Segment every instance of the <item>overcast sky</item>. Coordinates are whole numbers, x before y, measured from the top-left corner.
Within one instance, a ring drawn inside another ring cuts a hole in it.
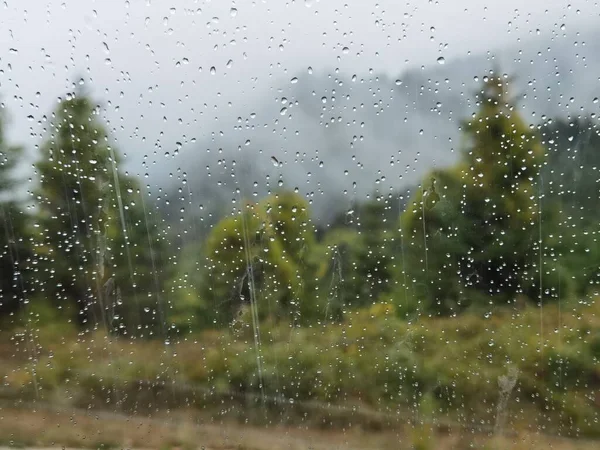
[[[435,65],[440,57],[449,59],[518,44],[522,40],[571,32],[597,24],[600,10],[596,2],[581,0],[502,0],[377,1],[359,0],[258,0],[254,1],[140,0],[0,0],[0,94],[13,120],[9,135],[31,149],[40,143],[41,120],[55,105],[56,99],[72,88],[72,81],[81,77],[86,86],[106,107],[106,116],[132,171],[138,173],[160,169],[142,167],[141,160],[154,151],[173,149],[176,142],[190,143],[215,131],[215,122],[241,108],[246,110],[260,103],[268,93],[310,66],[316,71],[323,72],[335,70],[368,75],[369,69],[396,75],[410,67]]]

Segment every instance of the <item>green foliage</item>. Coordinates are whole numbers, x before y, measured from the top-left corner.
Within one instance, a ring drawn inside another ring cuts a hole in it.
[[[515,428],[533,426],[543,416],[549,433],[558,430],[565,436],[598,433],[594,423],[598,415],[592,398],[600,380],[597,364],[597,335],[600,302],[595,298],[566,310],[552,304],[543,311],[544,346],[541,352],[540,315],[537,308],[529,306],[517,314],[502,309],[488,318],[468,312],[455,318],[423,318],[412,324],[397,318],[393,307],[383,303],[347,313],[342,322],[298,327],[282,321],[269,327],[260,327],[260,348],[255,347],[252,330],[243,330],[239,333],[212,330],[188,336],[166,348],[158,341],[133,341],[120,338],[109,341],[99,334],[83,336],[56,347],[52,357],[43,356],[36,366],[38,382],[51,391],[59,389],[70,380],[77,379],[82,391],[77,401],[87,405],[92,394],[102,398],[113,395],[114,390],[140,395],[134,380],[168,381],[167,385],[187,393],[180,400],[188,408],[193,388],[200,408],[205,408],[210,401],[222,406],[221,399],[243,398],[247,405],[255,405],[261,401],[278,402],[280,407],[305,407],[311,402],[329,408],[356,405],[357,410],[391,411],[414,423],[413,442],[436,446],[429,438],[435,429],[434,424],[444,421],[474,421],[491,424],[496,420],[496,407],[501,390],[499,384],[511,366],[517,368],[516,384],[506,393],[507,427]],[[23,379],[23,374],[14,374],[6,380],[10,384]]]
[[[297,194],[290,192],[274,194],[257,204],[246,204],[239,214],[224,219],[214,227],[205,244],[207,263],[203,278],[204,283],[200,295],[214,311],[214,322],[223,324],[231,321],[242,304],[252,304],[256,309],[258,319],[286,314],[299,319],[306,310],[300,303],[300,298],[310,298],[312,289],[311,280],[314,276],[314,269],[308,256],[315,244],[315,238],[309,215],[307,202]]]
[[[393,281],[393,264],[398,252],[396,234],[392,227],[393,221],[388,221],[388,211],[391,207],[391,199],[376,198],[360,205],[358,211],[351,211],[347,218],[349,222],[347,227],[337,226],[324,236],[318,250],[320,289],[321,294],[326,293],[326,302],[327,318],[339,318],[343,309],[365,307],[376,302],[389,292]]]
[[[23,303],[26,299],[25,281],[27,276],[26,270],[31,270],[30,263],[31,253],[29,243],[30,231],[28,225],[28,218],[19,204],[13,197],[12,189],[15,185],[14,170],[21,160],[22,148],[8,143],[5,136],[6,115],[0,108],[0,314],[4,315],[13,313],[22,307]]]
[[[539,263],[550,254],[556,255],[554,243],[540,241],[541,222],[546,231],[556,229],[557,217],[554,207],[541,206],[539,198],[538,175],[544,156],[544,150],[538,138],[522,120],[516,111],[507,89],[509,80],[505,77],[491,76],[485,78],[479,98],[479,111],[464,126],[467,145],[461,161],[455,168],[434,171],[402,217],[402,225],[411,255],[411,276],[424,282],[429,309],[444,314],[459,311],[485,296],[504,302],[512,300],[520,293],[535,299],[540,289]]]
[[[49,131],[36,166],[40,181],[36,194],[38,205],[38,229],[36,251],[39,263],[39,275],[36,284],[37,293],[53,299],[58,303],[73,302],[77,305],[79,321],[108,329],[125,330],[141,326],[155,328],[163,318],[157,307],[144,317],[143,312],[158,302],[154,296],[160,294],[159,270],[164,264],[157,255],[164,256],[165,245],[158,237],[156,221],[152,221],[150,208],[146,207],[137,181],[120,171],[118,151],[110,144],[110,139],[99,115],[99,108],[87,97],[79,92],[60,103],[53,115]]]
[[[545,192],[549,201],[557,203],[563,211],[573,217],[575,223],[590,224],[597,221],[600,216],[597,206],[597,200],[600,195],[600,183],[597,172],[600,165],[600,134],[596,121],[590,118],[565,119],[560,118],[546,122],[539,128],[543,144],[547,147],[547,161],[542,171]]]

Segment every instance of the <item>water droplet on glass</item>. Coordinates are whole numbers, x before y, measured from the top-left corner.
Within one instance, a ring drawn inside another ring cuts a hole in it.
[[[278,159],[274,156],[271,157],[271,162],[272,162],[274,166],[278,167],[280,163],[279,163]]]
[[[280,115],[285,115],[287,112],[287,107],[283,107],[280,111]]]
[[[231,17],[235,17],[236,16],[238,12],[237,9],[232,7],[230,10],[230,13]]]
[[[445,58],[443,57],[438,57],[437,59],[437,63],[441,65],[445,64]]]
[[[216,69],[213,65],[210,69],[210,73],[211,75],[215,75],[216,73]]]
[[[292,84],[294,84],[298,82],[298,78],[296,77],[294,77],[290,80]]]

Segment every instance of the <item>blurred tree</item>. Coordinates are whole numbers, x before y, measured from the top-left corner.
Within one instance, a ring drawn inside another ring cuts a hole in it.
[[[390,266],[393,256],[393,234],[390,229],[390,224],[385,217],[387,208],[385,200],[375,195],[375,199],[363,204],[362,213],[358,218],[359,228],[357,239],[348,246],[349,257],[352,268],[344,275],[347,282],[345,298],[345,304],[354,307],[370,306],[379,299],[380,295],[387,291],[391,275]]]
[[[76,301],[80,322],[104,326],[107,330],[143,328],[161,326],[162,300],[156,298],[161,289],[159,278],[163,263],[158,257],[163,255],[164,242],[158,236],[158,223],[151,219],[136,179],[121,172],[118,152],[110,143],[110,139],[100,117],[100,109],[82,92],[67,95],[53,114],[48,136],[41,150],[41,157],[36,166],[39,177],[39,187],[35,193],[38,204],[38,241],[36,249],[42,270],[38,290],[57,304]]]
[[[338,217],[334,222],[334,228],[324,235],[320,248],[319,275],[321,292],[327,292],[327,303],[328,318],[339,318],[344,308],[356,308],[369,306],[378,301],[380,297],[389,291],[393,274],[392,268],[397,250],[395,223],[391,218],[396,217],[399,201],[396,195],[384,197],[375,192],[367,201],[357,203],[354,208],[346,213],[344,219]]]
[[[600,179],[597,174],[600,163],[600,132],[597,120],[591,117],[568,119],[559,118],[548,121],[540,127],[543,142],[547,149],[547,162],[542,171],[542,177],[546,202],[556,204],[563,214],[561,220],[564,231],[561,238],[567,250],[561,257],[561,271],[569,273],[572,288],[579,295],[583,295],[589,289],[600,284],[600,242],[597,237],[597,226],[600,215],[598,200],[600,196]]]
[[[27,218],[21,206],[13,196],[16,183],[14,176],[14,170],[20,161],[22,154],[22,148],[8,144],[5,134],[6,116],[3,109],[3,104],[0,104],[0,314],[4,315],[16,311],[22,304],[26,296],[26,288],[24,280],[24,271],[28,266],[31,255],[29,239],[30,234],[27,228]]]
[[[256,305],[256,318],[279,317],[283,314],[292,314],[292,320],[302,319],[311,314],[310,301],[311,281],[314,277],[314,268],[309,255],[315,243],[314,229],[311,223],[306,200],[293,192],[284,191],[272,195],[257,204],[247,203],[238,214],[221,220],[213,229],[206,242],[205,250],[208,261],[201,290],[200,297],[206,301],[213,313],[219,316],[214,318],[215,323],[229,323],[243,304]]]
[[[539,198],[539,174],[544,158],[544,148],[536,135],[517,113],[508,89],[511,79],[505,76],[492,75],[485,78],[477,99],[478,112],[464,124],[466,147],[460,162],[455,168],[435,171],[402,216],[402,226],[408,240],[412,256],[411,267],[413,276],[423,281],[430,308],[441,313],[455,311],[477,301],[482,296],[512,298],[520,293],[536,298],[539,287],[539,265],[542,249],[546,254],[552,251],[547,244],[540,250],[541,241],[540,228],[542,221],[546,229],[557,222],[555,208],[544,205],[543,211]]]
[[[545,193],[550,200],[560,202],[563,210],[571,215],[579,224],[586,223],[595,223],[600,215],[600,211],[597,207],[597,201],[600,196],[600,180],[598,176],[598,169],[600,165],[600,130],[598,124],[591,117],[570,120],[560,118],[549,121],[540,127],[542,141],[547,149],[547,161],[542,171]]]

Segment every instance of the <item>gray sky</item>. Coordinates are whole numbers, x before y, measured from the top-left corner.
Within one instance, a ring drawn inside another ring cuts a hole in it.
[[[235,115],[237,110],[250,108],[276,96],[275,89],[299,71],[306,71],[309,66],[320,72],[334,70],[368,76],[369,69],[395,75],[410,67],[435,65],[439,56],[448,60],[505,46],[514,46],[539,34],[546,37],[571,32],[598,22],[599,8],[596,2],[581,0],[510,0],[498,1],[464,0],[414,1],[260,0],[255,1],[139,0],[0,0],[0,93],[12,117],[11,137],[31,149],[40,143],[41,119],[54,107],[57,97],[72,89],[71,82],[79,76],[96,97],[105,103],[107,118],[122,151],[127,153],[128,166],[134,173],[159,172],[165,168],[156,164],[147,168],[140,163],[145,156],[175,150],[176,141],[188,146],[219,131],[219,122]]]

